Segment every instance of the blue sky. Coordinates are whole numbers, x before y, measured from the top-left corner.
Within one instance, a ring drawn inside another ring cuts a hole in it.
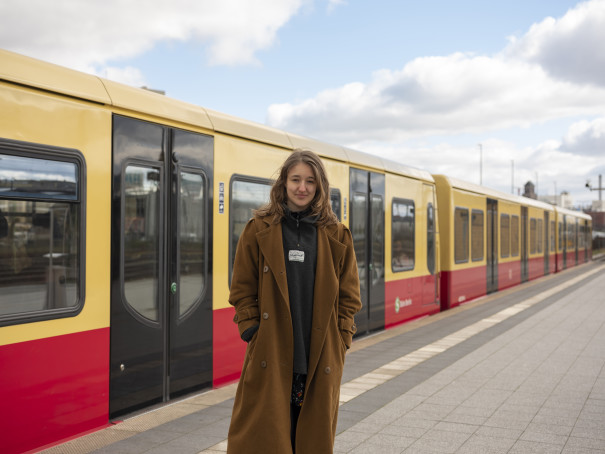
[[[103,2],[62,0],[4,0],[0,5],[0,47],[133,85],[165,90],[167,96],[282,129],[375,154],[435,173],[443,173],[507,192],[518,191],[529,179],[537,184],[540,196],[568,190],[576,204],[588,205],[599,196],[584,187],[588,178],[596,185],[599,173],[605,173],[605,43],[605,0],[578,1],[534,0],[500,2],[428,0],[420,2],[385,0],[221,0],[175,0],[171,2],[148,0],[143,11],[137,2],[107,0]],[[480,174],[480,145],[484,164]]]

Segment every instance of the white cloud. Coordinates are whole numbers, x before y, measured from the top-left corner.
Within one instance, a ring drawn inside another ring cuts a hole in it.
[[[383,70],[375,73],[369,83],[354,82],[342,87],[323,91],[313,98],[297,102],[269,106],[267,122],[277,127],[339,143],[355,141],[361,138],[386,141],[400,141],[411,137],[472,132],[517,126],[525,127],[551,119],[582,114],[600,113],[605,102],[605,88],[588,87],[553,79],[539,66],[520,61],[462,54],[448,56],[419,58],[409,63],[401,71]]]
[[[104,67],[102,71],[98,75],[104,78],[132,86],[141,87],[146,86],[146,80],[140,70],[136,68],[128,66],[123,68],[115,67]],[[94,71],[88,71],[93,73]]]
[[[533,26],[523,37],[513,42],[499,54],[488,56],[458,53],[452,55],[417,58],[398,70],[385,69],[374,73],[369,82],[358,81],[320,92],[312,98],[269,106],[267,114],[267,124],[325,140],[351,146],[363,140],[394,144],[415,138],[480,133],[511,128],[526,128],[560,118],[601,115],[605,104],[605,53],[600,51],[605,40],[605,0],[594,0],[579,5],[557,20],[551,18]],[[578,70],[574,69],[574,52],[581,56],[582,64]],[[556,61],[557,49],[561,49],[563,55]],[[560,72],[570,66],[565,78]]]
[[[575,154],[605,158],[605,118],[599,118],[592,121],[582,121],[572,124],[567,135],[563,138],[563,142],[560,150]]]
[[[196,40],[206,45],[208,62],[215,65],[257,64],[255,53],[269,47],[275,42],[277,31],[295,14],[306,0],[258,0],[254,2],[244,2],[237,0],[173,0],[169,2],[162,0],[149,0],[143,3],[114,0],[97,1],[61,0],[52,1],[42,0],[3,0],[0,4],[0,43],[3,48],[77,69],[86,70],[103,67],[108,61],[117,61],[143,53],[161,41],[175,41]]]
[[[550,17],[535,25],[520,39],[511,38],[511,43],[504,52],[509,58],[518,59],[537,64],[554,77],[560,78],[578,83],[591,83],[596,85],[605,86],[605,53],[601,50],[605,39],[605,0],[593,0],[578,5],[572,9],[560,19]]]

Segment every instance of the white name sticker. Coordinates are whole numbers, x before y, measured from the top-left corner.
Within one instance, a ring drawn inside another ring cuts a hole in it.
[[[294,262],[292,261],[300,262],[304,262],[304,251],[294,250],[290,250],[289,253],[289,261]]]

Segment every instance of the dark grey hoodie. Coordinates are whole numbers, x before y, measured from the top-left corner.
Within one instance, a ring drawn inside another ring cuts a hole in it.
[[[285,216],[282,222],[282,232],[287,279],[291,315],[293,328],[294,354],[293,373],[307,374],[312,324],[314,288],[317,252],[317,231],[315,223],[317,218],[309,215],[311,210],[300,212],[292,212],[285,206]]]

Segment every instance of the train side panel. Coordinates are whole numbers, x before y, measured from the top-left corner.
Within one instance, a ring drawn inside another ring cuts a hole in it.
[[[213,265],[214,269],[213,336],[213,385],[218,386],[237,380],[240,374],[246,346],[239,336],[237,326],[233,321],[235,311],[228,301],[232,262],[239,237],[248,220],[252,217],[252,211],[267,201],[271,182],[276,176],[276,172],[287,155],[286,150],[267,146],[248,140],[217,134],[215,138],[215,193],[220,195],[215,198],[215,214],[214,229],[215,233]]]
[[[386,197],[387,203],[385,221],[386,237],[385,264],[385,326],[389,327],[414,318],[433,314],[440,310],[438,296],[438,280],[439,276],[436,210],[436,200],[434,183],[405,177],[400,175],[387,175],[386,184]]]
[[[29,278],[33,286],[40,273],[31,274],[31,264],[47,260],[45,281],[41,285],[54,295],[54,300],[61,299],[65,280],[60,263],[59,244],[48,246],[45,259],[32,246],[41,242],[43,225],[20,212],[25,207],[32,212],[35,219],[43,219],[40,208],[53,203],[37,202],[37,208],[29,202],[6,198],[0,201],[8,218],[10,237],[0,241],[4,247],[7,240],[12,241],[12,278],[5,275],[2,283],[3,297],[0,306],[4,320],[12,312],[16,321],[0,328],[0,362],[3,372],[0,385],[4,392],[2,419],[4,452],[23,452],[73,435],[100,427],[108,423],[109,337],[109,280],[110,160],[111,116],[96,104],[0,82],[0,138],[32,144],[32,149],[55,147],[72,150],[82,156],[85,181],[79,181],[81,220],[81,231],[70,230],[71,234],[83,235],[86,243],[79,257],[86,262],[79,291],[81,309],[79,313],[56,318],[49,312],[48,320],[19,323],[20,309],[10,307],[11,297],[26,291],[26,287],[18,284]],[[52,237],[57,238],[67,227],[55,219]],[[29,156],[44,160],[46,156],[43,151]],[[40,312],[44,319],[45,307],[29,308]],[[49,163],[57,156],[51,149],[48,155]],[[15,253],[27,253],[17,262]],[[26,309],[22,314],[26,322],[28,314]],[[11,145],[2,148],[10,153]]]
[[[487,276],[485,247],[486,239],[485,221],[487,208],[485,195],[453,187],[449,179],[440,175],[434,175],[437,189],[437,196],[439,211],[441,266],[441,310],[449,309],[462,303],[486,294],[487,290]]]
[[[519,245],[520,231],[519,227],[520,211],[520,205],[509,201],[501,200],[499,203],[499,251],[498,274],[498,290],[502,290],[517,285],[521,283],[521,270]]]

